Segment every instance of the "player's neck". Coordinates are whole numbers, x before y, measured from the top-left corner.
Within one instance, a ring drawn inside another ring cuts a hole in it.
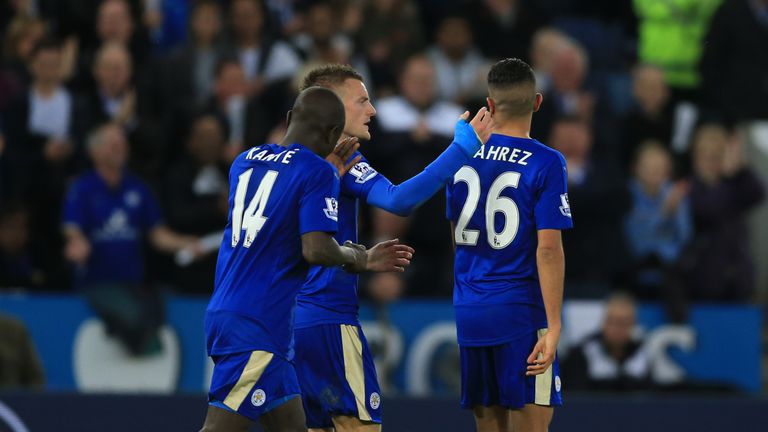
[[[526,123],[522,122],[510,121],[505,122],[494,125],[493,133],[512,137],[521,138],[526,138],[530,139],[530,120]]]
[[[494,124],[493,133],[518,138],[526,138],[530,139],[530,133],[532,118],[532,113],[522,116],[508,116],[498,111],[494,113]]]
[[[290,126],[282,141],[279,142],[278,145],[287,147],[295,143],[299,143],[303,146],[308,148],[314,152],[317,153],[319,149],[316,144],[320,139],[316,133],[299,128],[292,128]]]

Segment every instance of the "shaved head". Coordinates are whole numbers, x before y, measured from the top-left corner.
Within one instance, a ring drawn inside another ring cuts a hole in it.
[[[345,113],[344,106],[340,98],[331,90],[323,87],[313,86],[302,91],[296,99],[289,115],[289,134],[293,132],[298,136],[304,137],[299,142],[311,148],[321,156],[325,156],[332,151],[344,128],[345,122]]]
[[[488,75],[489,98],[493,100],[497,112],[506,118],[525,116],[533,112],[537,97],[535,76],[530,66],[521,60],[514,58],[509,58],[500,61],[493,65]]]
[[[345,119],[344,107],[342,101],[332,90],[318,86],[314,86],[306,89],[300,93],[294,103],[292,110],[292,118],[294,122],[299,122],[313,126],[327,128],[338,127],[343,128]]]

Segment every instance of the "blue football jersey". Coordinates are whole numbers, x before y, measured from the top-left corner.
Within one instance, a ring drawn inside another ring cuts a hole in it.
[[[149,188],[142,180],[128,172],[124,172],[122,181],[115,187],[111,187],[94,171],[90,171],[77,178],[70,187],[64,200],[63,211],[63,224],[78,227],[91,243],[92,251],[85,266],[78,268],[76,272],[76,284],[80,286],[107,282],[144,283],[144,263],[143,244],[145,235],[162,222],[160,208]]]
[[[357,293],[358,277],[338,267],[313,266],[298,296],[295,321],[296,329],[323,324],[347,324],[354,325],[358,319],[358,298]],[[369,192],[377,181],[388,181],[385,177],[372,168],[366,159],[358,152],[353,157],[360,155],[362,159],[341,178],[341,189],[339,197],[339,228],[335,238],[341,244],[348,240],[357,243],[358,235],[357,231],[359,200],[366,200]]]
[[[286,147],[270,144],[253,148],[237,157],[230,170],[229,216],[218,258],[215,280],[215,289],[206,313],[206,330],[209,355],[218,355],[257,350],[265,350],[292,360],[293,313],[296,297],[307,276],[309,265],[302,256],[301,234],[318,231],[333,233],[337,231],[339,180],[335,168],[299,143]]]
[[[463,345],[494,345],[510,341],[524,333],[546,327],[546,320],[536,264],[537,231],[543,229],[565,229],[573,227],[567,192],[567,175],[565,161],[561,154],[535,140],[494,134],[469,162],[455,174],[453,182],[447,186],[447,217],[455,226],[454,234],[456,245],[454,273],[455,280],[454,299],[459,343]],[[526,305],[530,308],[510,308],[514,305]]]

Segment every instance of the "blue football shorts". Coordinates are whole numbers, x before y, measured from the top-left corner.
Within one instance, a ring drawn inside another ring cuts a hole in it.
[[[561,382],[557,357],[545,373],[534,376],[526,376],[527,359],[538,340],[547,330],[541,329],[527,334],[510,342],[491,346],[460,346],[462,395],[461,399],[461,407],[467,409],[477,406],[499,406],[509,409],[521,409],[527,404],[547,406],[562,406]]]
[[[211,385],[208,398],[209,404],[232,412],[236,412],[254,421],[267,412],[278,407],[294,397],[300,397],[301,391],[293,364],[280,356],[264,351],[253,351],[225,355],[213,356],[214,367]]]
[[[308,428],[326,428],[333,427],[332,417],[340,415],[354,416],[363,421],[381,423],[381,397],[373,359],[360,325],[325,324],[294,330],[296,370],[302,390],[304,407]]]

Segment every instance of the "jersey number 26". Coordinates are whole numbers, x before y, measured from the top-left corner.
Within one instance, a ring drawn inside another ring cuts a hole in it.
[[[246,194],[253,170],[252,168],[243,172],[238,178],[238,182],[234,202],[234,206],[232,214],[232,248],[238,245],[243,230],[246,231],[242,247],[249,248],[260,231],[263,227],[268,218],[263,216],[264,211],[279,172],[270,170],[265,174],[247,208],[244,210]]]
[[[509,187],[517,188],[521,176],[519,172],[508,171],[501,174],[494,180],[488,192],[485,207],[485,215],[487,238],[489,245],[495,249],[502,249],[511,244],[517,233],[519,226],[519,209],[511,198],[501,196],[502,191]],[[467,199],[463,207],[454,231],[456,245],[476,246],[480,235],[479,230],[470,230],[466,229],[477,208],[481,191],[480,178],[478,174],[472,167],[464,166],[454,175],[454,184],[461,182],[466,183],[468,187]],[[505,217],[504,227],[501,232],[495,232],[495,215],[500,211]]]

